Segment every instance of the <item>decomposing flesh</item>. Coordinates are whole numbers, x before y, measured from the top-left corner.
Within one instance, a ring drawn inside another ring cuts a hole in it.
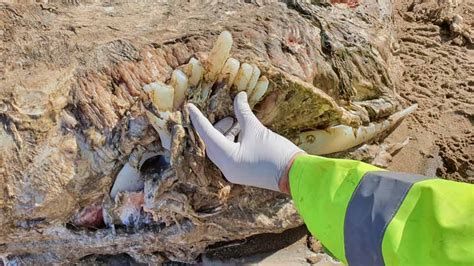
[[[384,136],[415,108],[402,109],[395,91],[398,78],[392,69],[397,61],[391,50],[394,39],[392,28],[390,1],[367,0],[353,9],[343,5],[309,4],[304,1],[239,3],[231,1],[203,4],[177,1],[164,3],[62,4],[51,10],[42,5],[0,4],[0,25],[3,29],[0,105],[0,168],[1,188],[0,197],[0,253],[7,260],[50,262],[76,261],[89,255],[126,253],[141,261],[155,262],[167,259],[192,262],[212,243],[244,238],[257,233],[282,231],[302,223],[288,197],[277,193],[228,183],[206,157],[203,142],[192,128],[184,103],[195,103],[212,122],[233,114],[232,99],[237,92],[246,91],[255,113],[264,124],[314,154],[329,154],[345,151]]]

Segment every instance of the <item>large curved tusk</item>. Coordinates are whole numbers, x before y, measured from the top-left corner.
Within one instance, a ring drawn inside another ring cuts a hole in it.
[[[114,199],[119,192],[125,192],[123,191],[132,192],[138,191],[144,189],[144,180],[140,177],[140,173],[138,169],[133,166],[130,161],[125,164],[117,175],[111,190],[110,193],[111,198]],[[143,154],[138,164],[139,169],[148,158],[154,157],[161,154],[161,153],[152,152],[148,152]]]
[[[367,126],[362,126],[356,129],[345,125],[339,125],[327,128],[328,129],[310,131],[301,133],[296,141],[302,149],[311,154],[320,155],[344,151],[364,143],[393,128],[403,119],[414,111],[417,107],[416,104],[392,115],[382,122],[376,123],[371,123]]]
[[[132,192],[135,191],[142,190],[144,186],[144,182],[140,177],[139,171],[133,167],[127,162],[120,171],[117,176],[114,183],[110,193],[111,198],[114,199],[119,192],[126,191]]]

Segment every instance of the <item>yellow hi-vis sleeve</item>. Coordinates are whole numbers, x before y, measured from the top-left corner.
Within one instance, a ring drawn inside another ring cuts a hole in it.
[[[297,157],[289,172],[290,190],[296,207],[303,218],[308,228],[336,258],[350,265],[474,265],[474,185],[411,174],[384,171],[373,166],[358,161],[334,159],[306,155]]]

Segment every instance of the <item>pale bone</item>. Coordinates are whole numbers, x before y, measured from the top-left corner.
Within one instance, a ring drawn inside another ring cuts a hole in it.
[[[174,89],[174,97],[173,108],[176,109],[180,107],[183,103],[186,97],[186,93],[188,86],[188,79],[186,75],[182,71],[177,69],[173,71],[171,79],[170,84]]]
[[[203,76],[204,70],[202,66],[200,61],[194,58],[191,58],[187,66],[186,70],[186,74],[189,76],[188,83],[190,87],[196,87],[199,83],[201,80]]]
[[[382,122],[376,123],[371,123],[367,126],[362,126],[356,129],[345,125],[339,125],[327,128],[328,129],[304,132],[299,135],[299,147],[311,154],[320,155],[344,151],[369,141],[384,132],[389,130],[394,127],[404,118],[413,112],[417,108],[416,104],[392,115]]]
[[[171,111],[173,107],[174,89],[170,86],[158,81],[157,82],[151,83],[144,86],[143,89],[146,93],[147,92],[151,100],[157,109],[161,111]]]
[[[166,149],[166,150],[170,150],[171,148],[171,134],[168,129],[167,126],[167,122],[171,113],[169,112],[160,112],[160,117],[159,117],[148,111],[146,111],[146,114],[148,119],[150,123],[157,132],[159,134],[162,147]]]
[[[257,66],[253,65],[252,64],[253,70],[252,75],[247,85],[247,94],[250,95],[253,91],[256,86],[257,83],[260,76],[260,70]]]
[[[216,80],[218,75],[221,71],[226,61],[229,57],[233,42],[231,34],[227,31],[223,31],[218,37],[214,45],[209,54],[206,67],[207,72],[205,75],[205,80],[210,83],[212,83]]]
[[[268,88],[269,84],[269,80],[264,76],[261,76],[256,84],[255,88],[252,93],[249,97],[250,97],[249,101],[251,105],[253,105],[259,102],[260,100],[266,92]]]
[[[239,70],[240,65],[239,61],[233,58],[229,58],[226,62],[219,76],[218,80],[221,81],[227,79],[227,83],[228,85],[232,85],[236,77]]]
[[[238,91],[242,91],[246,89],[249,82],[252,76],[253,72],[253,68],[250,64],[244,63],[243,63],[240,68],[238,73],[235,79],[234,84],[237,90]]]

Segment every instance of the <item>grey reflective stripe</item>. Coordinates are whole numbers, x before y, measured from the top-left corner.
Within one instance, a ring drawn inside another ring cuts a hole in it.
[[[362,178],[358,186],[354,192],[348,206],[345,217],[344,230],[345,252],[347,261],[350,266],[357,265],[369,266],[378,265],[384,265],[382,253],[382,242],[385,231],[388,225],[393,218],[408,192],[414,183],[431,178],[419,175],[384,171],[377,171],[375,172],[367,172]]]

